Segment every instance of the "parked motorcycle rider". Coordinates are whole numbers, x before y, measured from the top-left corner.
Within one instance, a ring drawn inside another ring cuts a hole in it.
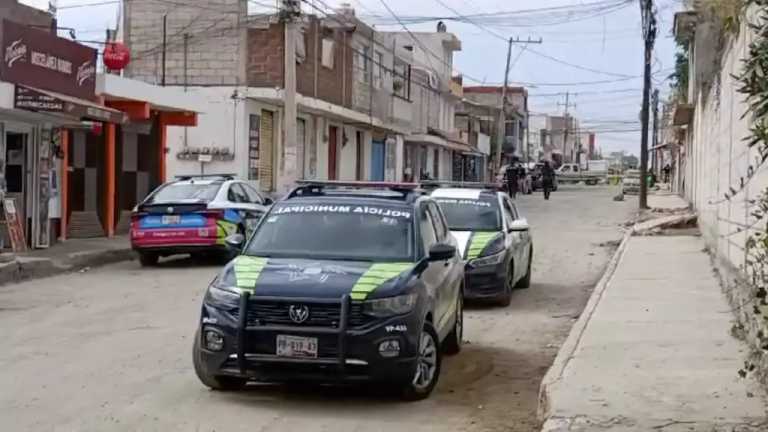
[[[551,165],[549,161],[545,160],[541,171],[543,188],[545,200],[548,200],[552,189],[554,184],[555,172]]]

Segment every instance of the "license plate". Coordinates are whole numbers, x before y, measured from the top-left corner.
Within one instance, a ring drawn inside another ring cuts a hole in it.
[[[277,335],[276,344],[276,355],[282,357],[305,358],[317,358],[318,346],[318,339],[311,337],[303,337],[284,335]]]
[[[162,224],[167,225],[180,223],[181,219],[181,215],[165,215],[163,216],[162,217]]]

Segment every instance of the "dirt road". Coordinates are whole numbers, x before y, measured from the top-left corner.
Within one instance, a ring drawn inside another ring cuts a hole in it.
[[[203,267],[185,260],[144,271],[134,262],[0,288],[0,406],[0,430],[17,431],[316,431],[532,431],[537,429],[535,414],[538,385],[577,316],[621,235],[617,224],[629,218],[636,201],[614,202],[607,187],[563,187],[547,202],[539,195],[521,197],[519,206],[533,227],[535,250],[533,285],[530,289],[516,292],[508,309],[475,305],[467,311],[465,351],[455,357],[447,358],[437,390],[429,400],[407,404],[378,394],[375,389],[299,388],[261,385],[237,394],[207,391],[197,380],[191,367],[191,344],[203,292],[216,271],[215,266]]]

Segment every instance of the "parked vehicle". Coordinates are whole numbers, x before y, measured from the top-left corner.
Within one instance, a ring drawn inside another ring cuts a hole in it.
[[[466,299],[492,299],[504,306],[510,305],[512,291],[516,288],[529,288],[531,281],[531,267],[533,252],[533,244],[527,220],[521,216],[517,208],[507,194],[494,190],[493,185],[482,186],[469,184],[459,185],[447,184],[432,191],[431,195],[441,207],[446,217],[451,233],[458,243],[460,255],[466,262],[467,284],[464,293]]]
[[[624,194],[639,194],[640,188],[640,170],[627,170],[624,174],[622,182],[622,189]]]
[[[566,163],[559,167],[556,172],[556,176],[560,183],[574,183],[583,182],[588,185],[595,185],[606,179],[607,175],[607,170],[600,170],[584,169],[577,164],[573,163]]]
[[[530,170],[523,168],[525,171],[525,175],[519,182],[519,186],[518,193],[525,194],[531,194],[533,191],[532,183],[532,179]],[[508,193],[511,192],[507,190],[506,171],[509,165],[503,165],[497,174],[496,179],[496,183],[500,185],[502,189],[507,191]]]
[[[532,191],[543,189],[543,182],[542,169],[544,165],[543,161],[535,164],[534,168],[531,171],[531,175],[532,181],[531,183],[532,187]],[[552,191],[557,191],[558,183],[556,175],[553,179]]]
[[[273,201],[262,195],[248,183],[234,179],[233,175],[207,175],[203,176],[184,176],[160,186],[136,206],[131,216],[130,238],[132,247],[138,254],[142,266],[156,265],[160,257],[178,254],[212,254],[227,255],[231,253],[226,247],[225,238],[234,233],[249,234]]]
[[[442,352],[457,353],[462,347],[464,266],[438,204],[414,184],[315,182],[301,185],[270,209],[246,244],[243,234],[231,235],[227,244],[242,251],[211,283],[204,298],[198,332],[194,339],[194,368],[201,382],[212,389],[231,390],[242,388],[249,380],[286,381],[313,380],[327,383],[369,381],[397,388],[407,400],[422,399],[430,395],[440,376]]]

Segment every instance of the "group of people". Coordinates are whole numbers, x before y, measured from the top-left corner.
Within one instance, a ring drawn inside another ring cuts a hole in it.
[[[525,181],[526,171],[518,157],[513,157],[512,162],[507,167],[505,173],[506,184],[508,193],[514,198],[522,189],[521,184]],[[544,194],[544,198],[548,200],[554,184],[555,171],[549,161],[545,160],[541,168],[542,186]]]

